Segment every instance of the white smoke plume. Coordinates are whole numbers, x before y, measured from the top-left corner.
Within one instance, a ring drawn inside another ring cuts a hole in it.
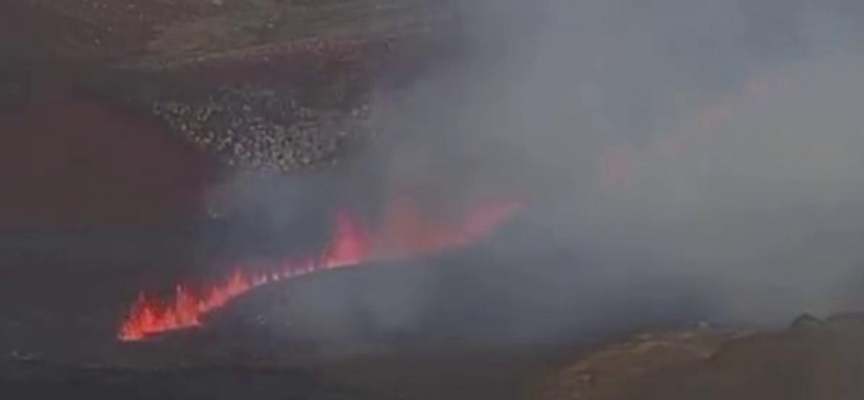
[[[527,196],[532,202],[518,229],[533,230],[530,240],[512,239],[488,243],[480,280],[496,287],[512,312],[525,303],[547,304],[548,315],[515,318],[511,325],[534,325],[525,331],[547,334],[576,325],[608,323],[609,319],[635,317],[619,305],[638,291],[680,292],[698,300],[713,303],[711,318],[750,324],[778,324],[806,311],[821,315],[859,306],[863,281],[861,240],[864,236],[864,111],[864,6],[855,1],[779,0],[722,1],[696,0],[539,0],[455,1],[463,31],[462,58],[446,62],[401,92],[379,92],[372,107],[374,127],[391,155],[384,180],[394,187],[413,186],[436,201],[457,202],[477,196]],[[380,285],[364,280],[367,300],[344,300],[353,307],[368,300],[372,319],[385,320],[388,327],[399,326],[395,314],[411,326],[422,323],[405,306],[428,307],[432,279],[408,273],[403,286],[390,279]],[[293,299],[313,309],[330,292],[320,288]],[[531,259],[539,239],[559,254]],[[519,260],[517,276],[532,277],[494,286],[503,274],[513,276],[513,260]],[[394,287],[414,287],[424,295],[397,296]]]
[[[588,245],[652,257],[632,267],[647,275],[696,277],[715,283],[723,298],[722,318],[764,323],[780,322],[802,312],[824,314],[856,306],[856,282],[861,280],[861,253],[855,243],[863,236],[864,221],[856,210],[864,204],[864,117],[859,109],[864,102],[864,8],[852,2],[780,1],[508,1],[467,2],[462,4],[468,57],[418,82],[396,102],[375,109],[379,114],[392,116],[380,129],[403,143],[397,148],[396,179],[425,182],[452,195],[481,191],[530,193],[534,199],[533,222],[551,231],[556,240],[580,248]],[[619,269],[601,262],[590,267],[615,273]],[[609,279],[628,280],[627,272]]]

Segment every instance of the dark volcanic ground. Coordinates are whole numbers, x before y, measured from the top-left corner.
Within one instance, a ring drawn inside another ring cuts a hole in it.
[[[5,81],[0,123],[2,134],[0,182],[4,195],[0,201],[0,362],[0,392],[17,399],[80,398],[139,398],[372,399],[505,398],[517,395],[544,370],[545,360],[532,349],[484,350],[469,346],[450,346],[439,337],[461,333],[457,330],[441,329],[435,342],[419,337],[396,353],[367,352],[387,342],[393,333],[371,334],[355,346],[362,351],[353,357],[319,360],[320,355],[346,354],[338,336],[316,345],[316,324],[303,335],[280,337],[263,344],[255,342],[260,331],[248,325],[269,301],[285,301],[285,286],[256,294],[225,313],[222,324],[203,332],[187,332],[142,344],[124,345],[114,340],[117,324],[140,288],[167,289],[225,253],[211,248],[201,234],[204,196],[209,183],[220,180],[221,167],[211,158],[180,140],[161,122],[82,90],[76,82],[53,69],[48,73],[11,71]],[[362,293],[362,282],[370,283],[393,266],[367,277],[355,275],[322,277],[325,294],[349,285],[355,288],[337,299],[338,303]],[[363,331],[364,317],[338,320],[336,326],[354,332]],[[475,311],[454,314],[450,305],[434,313],[462,320],[473,317]],[[299,316],[314,317],[320,311],[306,300]],[[233,365],[229,367],[198,367],[176,370],[178,364]],[[458,293],[480,292],[475,279]],[[268,312],[278,317],[285,310],[271,305]],[[161,366],[158,370],[126,367],[137,365]],[[461,324],[474,330],[485,323]],[[443,277],[445,281],[459,280],[465,276]],[[315,291],[315,283],[299,297]],[[268,367],[242,367],[264,363]],[[261,357],[271,350],[279,354]],[[398,266],[408,272],[413,266]]]
[[[672,369],[643,372],[641,363],[666,365],[666,352],[653,357],[652,349],[665,348],[665,337],[646,336],[583,359],[579,348],[612,340],[636,329],[686,324],[712,311],[694,299],[711,299],[707,286],[658,278],[656,283],[633,274],[632,286],[608,288],[610,297],[584,290],[596,285],[588,270],[593,266],[645,266],[646,258],[597,248],[567,249],[583,258],[573,259],[523,221],[516,220],[485,243],[434,257],[322,274],[253,292],[216,314],[204,329],[177,333],[130,345],[113,340],[118,322],[140,288],[161,288],[199,273],[227,254],[217,240],[202,235],[202,198],[222,170],[207,156],[190,148],[157,122],[61,82],[7,86],[0,121],[3,138],[0,179],[5,194],[0,201],[0,391],[17,399],[91,398],[96,399],[467,399],[534,399],[547,392],[558,399],[712,398],[726,393],[733,398],[853,399],[861,391],[855,377],[860,370],[860,324],[856,318],[837,318],[798,330],[740,338],[719,350],[686,347],[686,358],[671,350]],[[623,384],[605,384],[606,373]],[[574,359],[586,361],[561,369]],[[753,364],[763,369],[751,374]]]
[[[498,307],[511,299],[500,296],[518,283],[523,289],[519,299],[533,299],[533,290],[548,283],[549,277],[531,277],[529,258],[505,263],[486,254],[481,246],[438,259],[413,262],[321,276],[255,293],[226,310],[210,329],[179,334],[131,346],[114,341],[117,324],[140,288],[166,289],[220,256],[220,249],[209,249],[200,232],[201,200],[208,183],[220,179],[212,161],[175,138],[158,123],[81,91],[61,80],[9,91],[0,120],[3,136],[1,181],[5,195],[0,203],[0,327],[0,393],[16,393],[15,399],[78,398],[167,398],[450,399],[516,398],[536,384],[564,353],[558,348],[479,346],[476,341],[488,338],[504,339],[544,310],[567,314],[578,310],[549,308],[558,298]],[[344,315],[352,302],[361,309],[381,310],[417,298],[411,293],[427,293],[430,287],[444,294],[429,298],[416,310],[421,320],[382,321],[376,312]],[[320,292],[333,299],[321,309]],[[286,316],[297,326],[279,327]],[[268,318],[263,330],[257,321],[261,314]],[[345,335],[320,335],[333,328]],[[174,369],[180,364],[199,365],[190,369]],[[158,370],[140,370],[141,366],[160,366]],[[491,282],[481,278],[492,274],[499,278]],[[338,316],[322,323],[320,315]],[[555,319],[555,313],[539,319]]]

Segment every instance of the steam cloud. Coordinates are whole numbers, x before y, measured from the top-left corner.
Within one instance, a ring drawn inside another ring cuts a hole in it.
[[[532,333],[551,334],[560,329],[608,322],[609,318],[632,318],[618,300],[640,291],[688,294],[654,306],[675,308],[688,299],[712,304],[712,317],[727,321],[767,324],[781,323],[804,311],[822,314],[860,306],[864,189],[864,45],[864,6],[855,1],[779,0],[718,1],[664,0],[563,1],[474,0],[456,3],[464,32],[464,57],[445,64],[400,93],[380,93],[372,108],[375,126],[391,154],[383,181],[390,188],[413,186],[443,210],[475,196],[529,194],[533,209],[522,222],[539,233],[530,239],[514,236],[486,244],[482,279],[490,285],[516,268],[490,265],[521,263],[518,283],[497,285],[512,310],[525,302],[557,305],[558,312],[528,318]],[[430,301],[429,277],[413,271],[403,282],[364,280],[370,311],[388,327],[419,324],[416,314],[405,311],[407,302],[422,309]],[[333,294],[345,289],[318,288],[297,293],[300,303],[333,305]],[[557,256],[532,258],[540,240]],[[411,296],[393,295],[395,286]]]

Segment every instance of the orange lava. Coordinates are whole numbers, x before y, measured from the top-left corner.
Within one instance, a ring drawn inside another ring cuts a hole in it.
[[[200,326],[204,315],[225,305],[233,299],[265,284],[286,280],[322,270],[355,266],[372,261],[393,260],[426,254],[471,243],[483,237],[496,227],[508,219],[522,207],[519,202],[505,202],[498,204],[487,204],[469,211],[459,223],[438,221],[423,214],[414,202],[403,199],[395,203],[386,213],[382,224],[375,231],[365,228],[360,220],[349,213],[341,212],[335,215],[334,231],[329,246],[316,256],[297,260],[283,260],[266,272],[251,272],[238,268],[225,280],[200,290],[191,290],[188,286],[178,285],[173,299],[164,300],[142,293],[133,304],[118,333],[118,338],[123,341],[136,341],[163,332]]]

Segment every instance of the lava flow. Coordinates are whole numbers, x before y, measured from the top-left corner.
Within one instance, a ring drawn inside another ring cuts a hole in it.
[[[225,280],[199,290],[193,290],[184,285],[177,286],[174,297],[166,301],[142,293],[132,306],[118,333],[118,338],[123,341],[135,341],[163,332],[200,326],[204,315],[227,304],[231,300],[262,285],[297,277],[321,270],[355,266],[372,261],[392,260],[421,255],[470,243],[483,237],[506,220],[521,208],[521,204],[516,202],[505,202],[497,204],[487,204],[472,210],[458,223],[440,223],[422,214],[414,202],[403,200],[396,203],[386,214],[382,224],[375,230],[366,229],[357,217],[345,212],[337,213],[334,217],[334,231],[328,247],[315,256],[293,260],[284,260],[271,267],[268,272],[251,272],[238,268]]]

